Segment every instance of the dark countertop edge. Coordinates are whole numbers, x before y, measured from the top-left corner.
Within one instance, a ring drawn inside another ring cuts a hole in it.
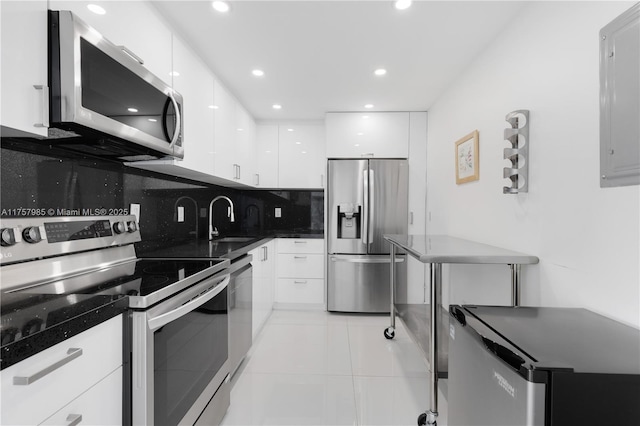
[[[83,313],[28,337],[6,345],[1,348],[0,370],[3,370],[36,354],[68,339],[123,313],[128,310],[128,296],[123,296],[115,300],[112,300],[102,305],[89,310]]]

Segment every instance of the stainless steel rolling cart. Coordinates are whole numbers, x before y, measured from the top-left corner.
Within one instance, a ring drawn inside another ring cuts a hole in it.
[[[540,261],[537,257],[488,245],[444,235],[385,235],[384,237],[391,245],[390,255],[391,259],[390,285],[391,289],[390,326],[384,330],[384,336],[391,340],[395,334],[396,310],[403,320],[409,333],[423,350],[429,364],[429,386],[430,394],[429,409],[418,416],[418,425],[436,425],[438,413],[438,392],[439,364],[446,363],[446,354],[442,350],[442,340],[446,337],[446,333],[442,333],[441,305],[442,263],[477,264],[505,264],[510,266],[512,293],[511,306],[520,306],[520,273],[522,264],[535,264]],[[395,273],[395,256],[398,249],[402,250],[422,263],[429,264],[430,284],[430,305],[408,305],[398,306],[396,302]],[[428,337],[424,332],[425,328],[429,330]]]

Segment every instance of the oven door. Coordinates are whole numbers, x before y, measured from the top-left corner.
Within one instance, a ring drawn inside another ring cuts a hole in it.
[[[228,387],[225,383],[229,374],[228,359],[228,316],[227,287],[231,276],[227,273],[212,276],[145,311],[137,311],[133,313],[132,374],[132,421],[134,425],[163,425],[194,424],[208,405],[219,406],[218,411],[226,412],[229,400]],[[217,398],[227,403],[220,404]]]

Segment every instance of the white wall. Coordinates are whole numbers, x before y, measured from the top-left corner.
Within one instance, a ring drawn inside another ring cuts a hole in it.
[[[536,255],[540,258],[540,265],[523,267],[523,305],[584,307],[640,328],[640,186],[603,189],[599,185],[599,30],[635,2],[535,2],[526,7],[514,21],[440,98],[429,111],[427,203],[431,216],[427,231],[432,234],[447,234]],[[505,303],[509,301],[509,272],[506,266],[459,266],[446,269],[444,297],[454,303]],[[504,195],[501,188],[509,184],[502,176],[502,169],[511,163],[502,159],[502,150],[509,145],[503,138],[503,130],[508,126],[504,115],[515,109],[530,109],[530,146],[529,193],[516,195]],[[455,185],[454,142],[475,129],[480,133],[480,181]]]

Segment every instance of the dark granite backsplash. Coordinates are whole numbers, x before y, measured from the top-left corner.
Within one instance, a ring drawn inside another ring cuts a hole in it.
[[[141,205],[140,227],[143,240],[169,240],[193,238],[206,238],[208,231],[209,203],[216,196],[225,195],[233,199],[236,222],[231,224],[227,216],[227,205],[224,201],[216,202],[214,210],[215,223],[221,235],[241,234],[262,235],[276,232],[319,233],[323,231],[324,215],[323,211],[324,191],[286,190],[271,191],[263,190],[238,190],[188,180],[126,166],[119,163],[99,159],[75,157],[46,145],[20,140],[3,138],[1,142],[0,209],[1,217],[48,216],[76,215],[89,212],[96,215],[105,210],[109,213],[117,213],[135,203]],[[184,222],[177,223],[177,206],[184,207]],[[280,209],[281,217],[276,217],[276,208]]]

